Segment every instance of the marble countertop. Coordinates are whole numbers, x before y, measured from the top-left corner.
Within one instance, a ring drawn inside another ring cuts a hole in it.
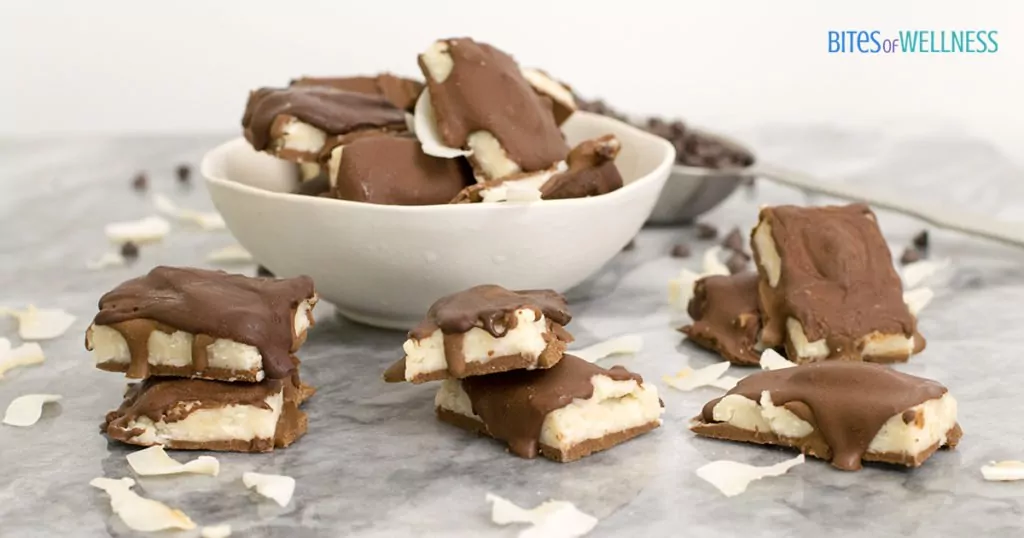
[[[684,393],[666,387],[660,378],[684,367],[709,365],[715,358],[683,341],[671,325],[665,283],[683,267],[697,268],[700,255],[683,260],[668,257],[672,245],[683,240],[703,251],[690,228],[647,229],[603,271],[569,294],[575,316],[570,328],[580,346],[629,332],[644,335],[644,349],[637,356],[614,359],[658,385],[667,408],[663,427],[624,445],[572,464],[513,458],[498,443],[468,434],[433,419],[433,385],[386,385],[379,381],[381,370],[398,356],[404,334],[363,327],[334,317],[330,305],[318,307],[318,323],[301,352],[304,379],[320,389],[308,406],[310,433],[293,447],[265,455],[219,454],[222,475],[138,478],[137,492],[183,510],[201,525],[231,523],[238,537],[516,536],[519,526],[497,527],[490,522],[485,493],[492,492],[528,507],[552,498],[570,501],[601,520],[590,536],[987,536],[1019,536],[1024,529],[1024,483],[990,483],[982,481],[979,467],[990,460],[1024,459],[1024,428],[1019,394],[1024,372],[1018,346],[1024,343],[1024,252],[949,233],[932,232],[932,257],[952,259],[950,268],[929,282],[937,297],[921,314],[920,330],[928,339],[928,350],[897,369],[944,382],[959,401],[964,437],[958,450],[938,453],[919,470],[874,466],[849,474],[814,460],[781,477],[754,483],[744,495],[728,499],[695,475],[695,469],[716,458],[768,465],[792,456],[783,451],[696,438],[686,428],[687,420],[720,391],[710,388]],[[136,265],[90,272],[84,263],[107,250],[103,224],[150,215],[150,206],[128,184],[137,170],[149,171],[151,187],[190,208],[211,208],[198,177],[191,188],[181,188],[173,177],[178,162],[197,163],[204,149],[221,140],[209,137],[6,141],[0,149],[0,305],[63,307],[78,317],[68,334],[43,343],[47,363],[10,372],[0,382],[0,409],[22,393],[55,393],[65,396],[33,428],[0,427],[0,537],[133,536],[111,512],[106,496],[87,485],[91,478],[133,476],[124,457],[132,449],[106,440],[96,428],[106,411],[119,405],[124,378],[95,370],[81,342],[101,293],[157,264],[206,266],[205,254],[233,242],[228,234],[175,229],[162,244],[144,248]],[[848,132],[826,127],[776,127],[736,133],[760,150],[763,157],[837,180],[870,183],[916,198],[1009,219],[1024,215],[1024,171],[991,147],[969,137],[894,129]],[[823,202],[764,182],[753,191],[740,191],[704,219],[723,228],[752,225],[759,204]],[[244,489],[239,477],[245,471],[287,474],[299,481],[294,501],[283,508]],[[880,212],[881,225],[897,253],[922,226],[896,215]],[[17,342],[15,321],[0,317],[0,335]]]

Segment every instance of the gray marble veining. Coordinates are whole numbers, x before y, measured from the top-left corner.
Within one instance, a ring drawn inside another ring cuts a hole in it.
[[[581,346],[624,333],[642,333],[646,345],[638,356],[615,359],[659,386],[667,409],[663,428],[629,443],[570,465],[508,456],[498,443],[468,435],[433,419],[433,386],[384,385],[379,372],[398,356],[402,333],[367,328],[335,318],[329,305],[318,307],[318,324],[301,353],[304,379],[320,389],[308,407],[310,433],[292,448],[265,455],[219,454],[223,470],[218,478],[191,476],[138,479],[137,492],[185,510],[198,524],[232,523],[238,537],[515,536],[519,527],[499,528],[490,523],[484,494],[491,491],[528,507],[550,498],[569,500],[601,520],[591,536],[1019,536],[1024,530],[1024,484],[984,483],[978,468],[989,460],[1024,459],[1024,426],[1019,395],[1024,376],[1019,353],[1024,340],[1024,252],[933,230],[933,256],[952,258],[951,268],[931,282],[937,296],[920,318],[929,349],[898,369],[943,381],[958,399],[965,436],[958,451],[941,452],[915,471],[876,466],[848,474],[816,461],[795,468],[786,476],[754,483],[743,496],[727,499],[693,474],[705,462],[723,458],[768,465],[790,456],[784,451],[697,439],[686,428],[687,420],[720,391],[708,388],[684,394],[666,387],[659,378],[684,367],[708,365],[714,358],[688,344],[671,328],[665,283],[683,266],[696,268],[703,247],[688,229],[664,228],[642,231],[635,250],[623,252],[594,278],[570,293],[575,318],[570,327]],[[92,272],[83,264],[108,248],[101,229],[109,221],[145,217],[151,209],[128,185],[136,170],[149,170],[152,188],[192,208],[210,208],[199,177],[191,189],[177,186],[172,170],[178,162],[197,163],[202,151],[219,140],[207,136],[143,139],[0,141],[0,305],[63,306],[79,318],[68,335],[42,343],[48,358],[44,365],[12,371],[0,383],[0,408],[20,394],[44,392],[64,395],[33,428],[0,427],[0,537],[132,536],[111,512],[106,496],[88,486],[91,478],[132,476],[124,457],[130,448],[109,442],[96,431],[103,414],[118,404],[125,379],[93,369],[81,337],[102,292],[156,264],[201,265],[207,252],[232,243],[228,234],[176,229],[162,244],[146,247],[133,266]],[[1024,215],[1024,171],[988,146],[972,139],[935,133],[849,132],[826,128],[773,127],[739,134],[767,158],[836,180],[869,183],[932,202],[1012,219]],[[724,228],[752,225],[759,204],[822,202],[762,182],[755,191],[740,191],[705,219]],[[244,489],[239,476],[246,470],[287,474],[299,480],[295,500],[285,509]],[[882,212],[881,224],[897,253],[922,226],[909,219]],[[679,241],[691,242],[697,255],[685,261],[666,255]],[[14,320],[0,318],[0,335],[17,341]]]

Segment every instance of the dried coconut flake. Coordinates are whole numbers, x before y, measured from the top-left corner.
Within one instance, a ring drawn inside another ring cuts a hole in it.
[[[471,155],[472,151],[449,147],[445,145],[437,130],[437,123],[435,113],[430,100],[430,94],[428,89],[424,89],[417,100],[414,111],[414,132],[421,145],[422,151],[428,155],[440,158],[457,158]]]
[[[34,342],[25,343],[16,348],[12,348],[10,341],[4,338],[0,338],[0,378],[1,380],[6,372],[14,368],[40,364],[44,362],[45,358],[43,351],[39,344]]]
[[[695,370],[688,368],[682,370],[673,376],[664,376],[663,379],[668,385],[678,390],[685,391],[689,391],[706,386],[716,386],[716,383],[720,383],[722,377],[731,365],[729,362],[723,361]]]
[[[183,464],[170,457],[159,444],[151,447],[131,453],[127,457],[127,461],[135,473],[141,476],[155,476],[186,473],[216,476],[219,474],[219,462],[216,458],[208,456],[202,456]]]
[[[554,500],[548,501],[530,510],[523,509],[504,498],[488,493],[485,497],[486,501],[492,503],[491,517],[493,522],[499,525],[507,525],[513,523],[528,523],[532,526],[519,532],[519,538],[574,538],[583,536],[591,531],[598,522],[597,518],[579,511],[571,502]]]
[[[294,478],[287,476],[279,475],[263,474],[251,472],[245,472],[242,477],[244,486],[250,489],[255,488],[256,492],[273,500],[283,507],[289,503],[294,493],[296,482]]]
[[[1009,461],[991,462],[986,465],[982,466],[981,471],[984,479],[988,481],[1013,481],[1024,480],[1024,462],[1015,460],[1007,460]]]
[[[801,454],[796,457],[771,466],[761,467],[728,460],[720,460],[709,463],[696,470],[698,476],[713,485],[727,497],[732,497],[743,493],[751,482],[767,477],[781,476],[794,466],[804,463],[805,455]]]
[[[26,310],[0,309],[0,314],[7,314],[17,318],[19,325],[19,337],[24,340],[46,340],[59,337],[65,333],[76,320],[75,316],[62,309],[37,308],[33,305],[29,305]]]
[[[594,362],[614,355],[631,354],[636,354],[642,349],[643,343],[643,339],[641,335],[637,334],[628,334],[617,337],[577,350],[567,352],[573,355],[589,362]]]
[[[226,524],[203,527],[200,534],[201,538],[228,538],[232,533],[232,529],[230,525]]]
[[[762,370],[775,370],[793,367],[797,366],[797,364],[785,358],[772,349],[767,349],[762,352],[759,363]]]
[[[8,425],[20,427],[28,427],[37,423],[41,416],[44,404],[59,401],[62,397],[59,395],[47,394],[29,394],[14,399],[9,405],[4,416],[3,423]]]
[[[153,204],[160,213],[183,222],[194,224],[205,230],[211,231],[224,229],[226,225],[221,215],[216,212],[203,212],[181,208],[166,196],[158,193],[153,195],[152,200]]]
[[[109,495],[112,510],[130,529],[141,532],[152,532],[170,529],[192,530],[196,528],[196,524],[186,515],[179,510],[172,509],[163,503],[154,500],[143,498],[130,489],[136,484],[132,478],[113,479],[105,478],[96,478],[91,481],[90,485],[104,491]]]
[[[253,257],[247,250],[240,245],[232,245],[210,252],[206,258],[207,262],[227,265],[232,264],[248,264],[253,262]]]
[[[151,216],[140,220],[117,222],[106,225],[105,234],[111,242],[118,244],[130,242],[137,244],[150,243],[160,241],[170,232],[170,223],[164,218],[157,216]]]

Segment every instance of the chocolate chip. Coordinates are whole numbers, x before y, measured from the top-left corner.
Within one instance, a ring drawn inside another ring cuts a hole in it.
[[[262,277],[270,277],[272,278],[276,276],[268,269],[265,266],[259,265],[257,269],[257,276]]]
[[[910,264],[921,260],[925,257],[922,252],[914,247],[908,246],[903,252],[900,258],[900,263],[904,265]]]
[[[120,251],[121,256],[127,260],[134,260],[138,258],[139,254],[139,247],[134,243],[129,241],[122,244]]]
[[[715,239],[718,235],[718,229],[712,225],[704,223],[697,223],[696,228],[696,234],[698,239],[705,240],[710,240]]]
[[[913,246],[922,251],[927,251],[929,247],[929,234],[927,230],[923,230],[913,237],[912,242]]]
[[[630,242],[625,245],[622,250],[625,251],[631,251],[635,249],[635,240],[630,240]]]
[[[722,242],[723,247],[734,252],[742,253],[745,252],[744,245],[744,237],[738,227],[734,227]]]
[[[148,187],[148,177],[145,172],[140,172],[132,179],[132,186],[134,190],[139,191],[145,191]]]
[[[726,260],[725,264],[731,274],[736,274],[744,271],[747,269],[749,262],[749,257],[741,252],[735,252]]]
[[[677,258],[688,258],[691,254],[691,249],[686,243],[680,243],[675,245],[671,251],[671,256]]]
[[[190,179],[191,173],[191,167],[187,164],[181,164],[176,167],[176,172],[177,178],[180,183],[188,183]]]

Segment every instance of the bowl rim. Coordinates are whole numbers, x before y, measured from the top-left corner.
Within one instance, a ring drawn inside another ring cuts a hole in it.
[[[212,173],[213,161],[224,157],[234,146],[249,143],[239,136],[219,144],[206,152],[201,161],[200,172],[207,183],[267,199],[353,209],[408,214],[448,211],[472,212],[477,211],[521,211],[523,207],[534,207],[537,203],[491,204],[474,203],[470,204],[444,204],[409,206],[376,204],[271,191],[249,185]],[[576,111],[574,115],[616,123],[622,128],[655,145],[662,146],[664,158],[647,174],[610,193],[582,198],[544,200],[543,207],[564,208],[600,202],[613,202],[628,195],[648,183],[656,182],[658,174],[665,173],[666,177],[675,164],[675,148],[668,141],[629,124],[609,117],[583,111]]]

